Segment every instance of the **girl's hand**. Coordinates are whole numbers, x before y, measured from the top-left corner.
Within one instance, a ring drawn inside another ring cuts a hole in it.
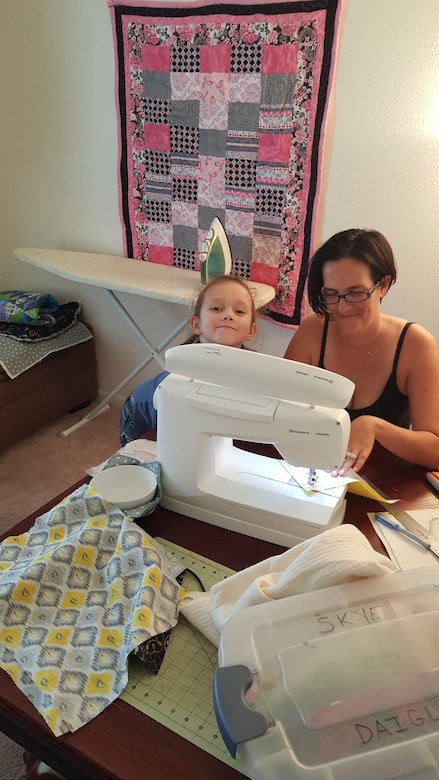
[[[356,418],[351,424],[351,429],[348,447],[343,464],[338,471],[333,472],[334,476],[338,475],[343,476],[351,469],[355,472],[359,472],[368,459],[374,445],[375,440],[376,418],[372,416],[367,415]]]

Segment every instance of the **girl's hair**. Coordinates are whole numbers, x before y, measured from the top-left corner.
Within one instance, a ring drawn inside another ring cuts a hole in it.
[[[231,275],[223,275],[211,279],[202,289],[199,294],[195,305],[194,314],[195,316],[199,317],[205,296],[207,292],[217,285],[225,282],[239,284],[247,293],[249,297],[251,306],[251,323],[253,324],[256,319],[256,311],[254,297],[250,288],[246,281],[237,276]]]
[[[351,258],[365,264],[369,269],[373,282],[377,283],[385,276],[390,276],[391,280],[389,286],[395,282],[397,273],[393,252],[389,243],[382,233],[374,230],[356,229],[349,229],[338,233],[327,240],[315,253],[310,262],[308,277],[308,298],[313,311],[319,314],[327,314],[327,310],[321,298],[321,292],[323,285],[322,268],[327,261],[335,261],[346,258]]]

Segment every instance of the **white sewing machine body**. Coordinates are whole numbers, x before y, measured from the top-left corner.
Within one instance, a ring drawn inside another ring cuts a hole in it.
[[[258,353],[210,344],[195,344],[171,348],[166,353],[166,364],[170,374],[157,388],[153,401],[158,411],[157,457],[162,467],[163,506],[179,513],[235,531],[289,547],[343,521],[345,507],[345,486],[324,493],[304,491],[291,477],[287,464],[328,470],[340,467],[347,449],[350,427],[349,416],[344,409],[353,391],[353,382],[328,371]],[[233,440],[273,444],[285,461],[245,451],[234,446]]]

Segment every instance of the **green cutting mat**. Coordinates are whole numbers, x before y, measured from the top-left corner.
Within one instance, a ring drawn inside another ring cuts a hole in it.
[[[142,712],[243,774],[247,774],[241,761],[233,759],[228,752],[220,734],[213,709],[212,691],[214,670],[218,667],[217,649],[181,615],[177,626],[171,630],[170,642],[158,674],[151,674],[137,657],[130,656],[128,683],[120,698]],[[175,555],[177,559],[198,576],[206,589],[235,572],[230,569],[161,538],[157,538],[158,542]],[[200,590],[199,582],[185,574],[184,586],[190,590]]]

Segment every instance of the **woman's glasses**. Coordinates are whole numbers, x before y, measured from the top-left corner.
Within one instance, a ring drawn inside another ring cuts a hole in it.
[[[368,291],[354,291],[344,294],[340,294],[326,291],[325,288],[322,288],[319,296],[322,303],[323,303],[327,306],[338,304],[341,299],[343,299],[348,303],[359,303],[368,300],[380,284],[381,280],[380,280]]]

